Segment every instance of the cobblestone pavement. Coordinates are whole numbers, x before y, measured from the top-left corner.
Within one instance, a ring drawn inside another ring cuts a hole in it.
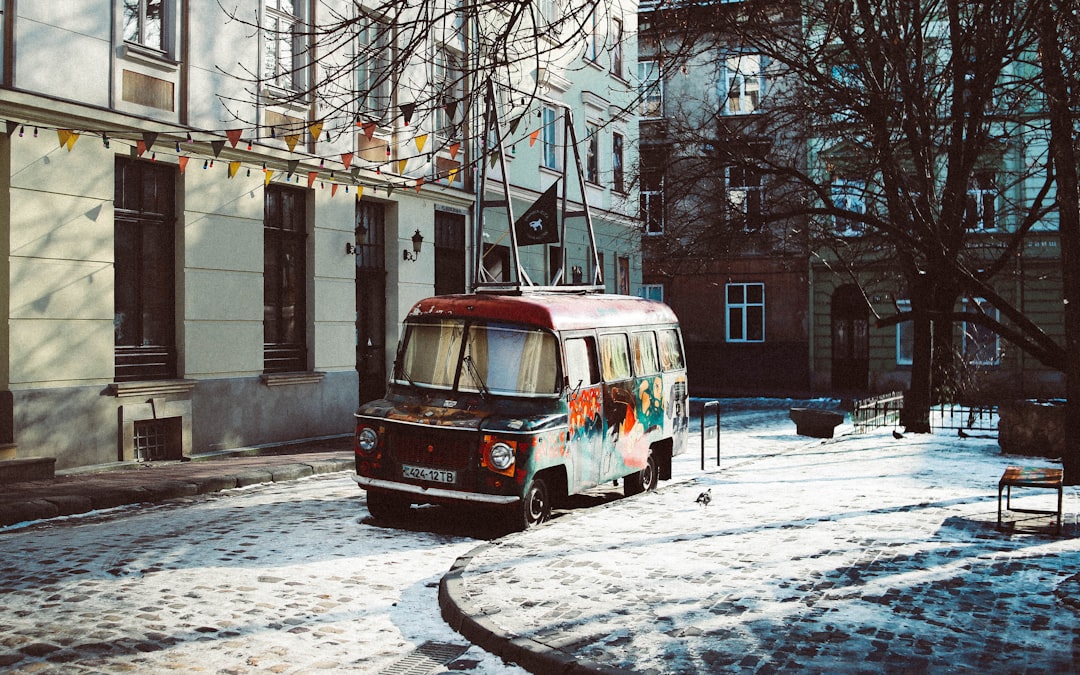
[[[625,670],[642,673],[895,673],[1080,672],[1080,622],[1074,610],[1080,549],[1074,513],[1076,488],[1067,488],[1065,532],[1053,537],[1045,518],[1027,516],[1000,532],[996,529],[997,479],[1008,462],[992,440],[973,439],[943,451],[937,439],[911,436],[895,441],[887,431],[873,438],[848,436],[819,444],[792,436],[741,438],[725,449],[720,468],[692,480],[561,518],[535,530],[510,536],[470,552],[443,581],[443,614],[469,637],[537,672]],[[1014,496],[1014,505],[1050,506],[1055,499],[1045,495]],[[710,505],[697,505],[696,496],[710,489]]]
[[[476,545],[477,539],[435,530],[406,532],[370,526],[361,493],[346,472],[131,506],[4,531],[0,542],[0,671],[23,673],[302,673],[306,672],[433,673],[449,662],[459,671],[517,673],[452,631],[438,616],[437,589],[440,578],[456,558]]]

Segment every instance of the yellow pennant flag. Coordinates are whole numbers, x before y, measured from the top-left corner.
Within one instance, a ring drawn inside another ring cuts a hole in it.
[[[313,140],[318,141],[319,138],[323,129],[323,122],[320,121],[312,123],[309,127],[309,132],[311,133]]]
[[[455,181],[458,169],[449,169],[448,174],[448,184],[452,185]]]
[[[356,200],[358,201],[361,199],[364,188],[364,186],[362,185],[357,185],[356,196]]]
[[[70,152],[73,146],[80,136],[80,134],[73,132],[71,132],[68,139],[66,143],[67,150]]]
[[[291,153],[293,151],[299,140],[299,134],[289,134],[285,136],[286,143]]]
[[[234,177],[238,171],[241,165],[241,161],[230,161],[228,168],[228,176],[230,179]]]
[[[67,146],[70,136],[72,132],[66,129],[57,129],[57,133],[59,141],[60,146],[63,147]]]
[[[408,163],[408,159],[401,159],[398,163],[399,166],[398,171],[399,174],[404,174]]]
[[[416,145],[418,152],[422,152],[429,134],[423,134],[416,137]]]
[[[272,177],[275,171],[271,169],[267,169],[263,171],[265,175],[264,180],[264,185],[268,185],[271,181]]]

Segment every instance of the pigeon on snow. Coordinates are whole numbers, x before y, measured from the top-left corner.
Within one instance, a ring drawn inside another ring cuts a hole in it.
[[[892,432],[894,439],[899,439],[903,438],[903,434],[898,431],[894,429]]]
[[[708,488],[706,491],[699,494],[695,501],[703,506],[708,506],[711,500],[711,488]]]

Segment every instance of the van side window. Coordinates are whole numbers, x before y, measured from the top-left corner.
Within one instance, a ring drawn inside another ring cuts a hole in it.
[[[661,365],[664,371],[676,370],[680,370],[685,367],[681,345],[677,331],[673,329],[659,331],[658,335],[660,344],[660,357]]]
[[[629,353],[627,339],[624,334],[611,334],[599,336],[602,374],[604,380],[610,382],[628,379],[631,373]]]
[[[568,384],[572,390],[580,386],[596,385],[599,381],[599,374],[596,362],[594,345],[592,338],[570,338],[565,341],[564,347]]]
[[[631,336],[634,371],[636,376],[652,375],[658,372],[656,340],[653,331],[633,332]]]

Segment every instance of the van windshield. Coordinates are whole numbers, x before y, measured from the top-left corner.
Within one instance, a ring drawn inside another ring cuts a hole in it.
[[[558,362],[555,336],[551,333],[512,324],[489,322],[468,322],[457,319],[447,319],[442,321],[407,324],[399,366],[395,375],[396,382],[415,386],[517,396],[549,396],[558,394]]]

